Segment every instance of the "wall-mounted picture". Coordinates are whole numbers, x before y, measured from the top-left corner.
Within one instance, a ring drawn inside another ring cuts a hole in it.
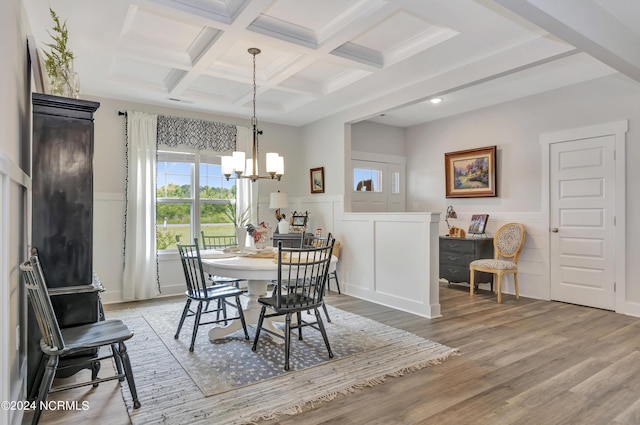
[[[314,168],[310,169],[310,183],[311,193],[324,193],[324,167]]]
[[[469,234],[484,234],[485,232],[486,226],[489,216],[488,214],[474,214],[472,216],[470,225],[468,231]]]
[[[445,164],[446,198],[497,197],[496,178],[496,145],[487,147],[454,152],[445,153]]]

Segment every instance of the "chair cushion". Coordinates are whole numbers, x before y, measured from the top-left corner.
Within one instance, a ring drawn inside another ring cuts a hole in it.
[[[517,270],[517,264],[509,261],[490,259],[480,259],[474,261],[470,263],[471,266],[485,268],[500,270]]]

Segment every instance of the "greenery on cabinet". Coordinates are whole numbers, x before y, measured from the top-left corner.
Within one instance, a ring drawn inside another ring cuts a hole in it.
[[[45,68],[50,80],[52,94],[60,95],[77,98],[79,93],[79,80],[78,75],[74,70],[74,66],[73,62],[75,58],[73,52],[69,49],[68,42],[69,39],[66,21],[62,22],[56,12],[50,8],[49,11],[54,24],[52,31],[47,31],[53,42],[44,44],[51,49],[48,51],[44,51],[45,57]]]

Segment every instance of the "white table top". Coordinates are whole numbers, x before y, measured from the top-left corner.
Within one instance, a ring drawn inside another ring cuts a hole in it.
[[[273,280],[277,279],[278,267],[277,258],[258,258],[247,256],[238,256],[222,258],[215,258],[216,253],[212,252],[205,254],[201,253],[203,269],[206,273],[232,278],[237,278],[251,280]],[[332,255],[330,266],[330,272],[335,270],[338,258]],[[221,254],[223,252],[217,251]]]

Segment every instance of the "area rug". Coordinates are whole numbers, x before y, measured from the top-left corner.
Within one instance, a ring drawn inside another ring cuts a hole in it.
[[[177,321],[171,308],[181,309],[181,305],[163,306],[161,312],[151,309],[114,312],[108,314],[109,318],[122,318],[134,331],[135,335],[128,345],[139,397],[142,407],[133,411],[130,393],[125,381],[122,391],[132,424],[247,424],[285,414],[299,413],[303,406],[330,400],[341,394],[348,394],[356,389],[381,384],[386,378],[440,363],[457,350],[357,315],[329,307],[332,322],[326,325],[335,358],[329,359],[321,338],[315,340],[314,329],[305,329],[303,342],[292,337],[292,371],[283,372],[283,345],[268,342],[269,338],[261,338],[257,352],[251,352],[251,342],[243,340],[242,333],[234,334],[228,341],[214,344],[208,341],[206,327],[202,327],[194,352],[189,354],[190,327],[184,329],[180,339],[172,339]],[[350,337],[354,343],[343,342]],[[255,334],[251,326],[250,337]]]

